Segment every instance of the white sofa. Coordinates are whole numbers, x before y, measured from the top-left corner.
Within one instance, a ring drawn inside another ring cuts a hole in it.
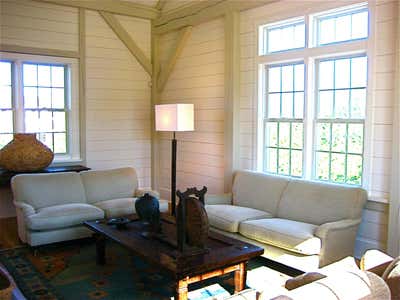
[[[362,210],[367,200],[366,191],[360,188],[300,180],[248,171],[237,171],[234,176],[232,193],[221,195],[206,195],[206,209],[212,230],[265,248],[264,256],[277,261],[304,271],[313,270],[353,254],[354,245],[357,232],[361,219]]]
[[[112,170],[96,171],[86,171],[79,173],[72,172],[48,174],[21,174],[13,177],[11,183],[13,194],[14,203],[17,211],[18,231],[21,240],[33,246],[86,237],[92,235],[91,231],[81,224],[85,221],[122,216],[135,212],[135,200],[144,194],[144,190],[138,189],[138,182],[136,173],[133,168],[121,168]],[[166,200],[160,200],[160,211],[168,211],[168,204]],[[153,190],[148,192],[155,193]]]

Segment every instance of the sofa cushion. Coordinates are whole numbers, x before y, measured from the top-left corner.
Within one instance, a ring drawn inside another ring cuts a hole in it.
[[[100,209],[94,206],[87,204],[80,204],[77,203],[73,204],[68,204],[46,207],[38,210],[36,214],[26,217],[27,227],[33,230],[50,230],[68,227],[77,225],[81,225],[84,221],[100,219],[104,218],[104,212]]]
[[[310,224],[290,220],[275,218],[271,218],[269,219],[252,220],[241,222],[239,226],[239,233],[244,236],[264,243],[279,247],[299,253],[309,255],[319,254],[321,249],[321,240],[313,235],[317,226]]]
[[[85,191],[79,174],[74,172],[64,172],[66,173],[43,174],[23,174],[17,175],[12,178],[12,186],[14,201],[23,202],[27,203],[36,209],[39,209],[50,206],[61,205],[67,203],[86,203]]]
[[[260,210],[269,212],[275,216],[278,208],[278,204],[284,191],[288,184],[289,180],[288,178],[249,171],[237,171],[235,174],[232,190],[233,204],[238,206],[249,207]]]
[[[210,225],[218,229],[234,233],[238,232],[239,224],[240,222],[248,220],[267,218],[272,218],[271,214],[267,212],[251,208],[229,205],[205,205],[205,207],[208,217]]]
[[[138,186],[137,176],[135,170],[132,168],[122,168],[118,169],[97,171],[85,171],[80,173],[86,193],[87,203],[95,203],[101,201],[119,198],[129,198],[133,197]]]
[[[278,218],[288,219],[318,225],[329,222],[338,221],[344,219],[357,219],[361,218],[362,210],[367,198],[365,190],[358,188],[324,183],[320,183],[302,180],[292,180],[288,185],[279,204],[277,215]]]

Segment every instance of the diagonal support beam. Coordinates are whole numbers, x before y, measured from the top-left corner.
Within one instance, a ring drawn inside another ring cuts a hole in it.
[[[145,70],[151,77],[152,71],[152,66],[150,61],[143,52],[137,45],[126,30],[125,30],[116,17],[112,14],[104,11],[99,11],[100,14],[106,22],[128,49],[135,57]]]
[[[175,48],[168,59],[163,68],[161,68],[161,71],[158,78],[158,88],[159,92],[162,92],[169,77],[182,51],[183,50],[186,43],[191,34],[192,30],[192,26],[188,26],[188,27],[183,28],[179,33],[178,39],[176,43]]]

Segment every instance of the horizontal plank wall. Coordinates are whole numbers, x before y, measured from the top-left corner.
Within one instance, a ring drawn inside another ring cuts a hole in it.
[[[365,156],[370,166],[366,175],[369,184],[368,188],[371,201],[367,205],[363,213],[363,220],[357,238],[355,253],[359,257],[367,248],[375,248],[386,249],[388,216],[388,204],[390,197],[391,165],[392,155],[392,126],[393,118],[395,59],[396,43],[397,1],[382,0],[370,4],[371,17],[371,41],[368,50],[370,60],[369,64],[372,88],[370,92],[367,112],[371,121],[369,125],[370,134],[366,138],[366,142],[370,147]],[[256,59],[257,51],[257,22],[273,22],[299,16],[310,9],[315,9],[315,6],[311,7],[307,3],[298,1],[284,7],[277,3],[246,11],[241,13],[240,36],[241,49],[240,56],[240,150],[239,156],[240,168],[247,169],[256,169],[257,141],[257,71]],[[332,2],[325,5],[338,5]]]
[[[0,3],[1,7],[0,11],[1,15],[0,22],[1,27],[0,44],[11,45],[22,47],[40,48],[67,51],[79,51],[79,42],[78,9],[74,8],[49,4],[26,0],[2,0]]]
[[[224,186],[224,45],[224,19],[220,19],[193,27],[191,34],[169,78],[161,95],[161,103],[193,103],[195,107],[195,131],[178,133],[177,184],[178,189],[184,189],[194,186],[200,187],[204,185],[208,187],[210,193],[218,193],[223,192]],[[160,166],[159,182],[161,193],[169,199],[170,178],[171,140],[172,136],[168,133],[158,133],[160,150],[159,162]],[[177,32],[173,32],[160,37],[160,63],[162,67],[173,49],[178,36]]]
[[[88,166],[95,169],[100,169],[131,166],[136,168],[139,178],[139,184],[144,187],[150,187],[151,147],[151,138],[149,117],[150,113],[150,77],[143,68],[97,12],[87,11],[86,16],[86,121],[86,154]],[[150,21],[128,17],[117,16],[119,21],[132,36],[135,41],[150,59]]]

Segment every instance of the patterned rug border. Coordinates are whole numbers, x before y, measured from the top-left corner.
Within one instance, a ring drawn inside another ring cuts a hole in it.
[[[39,300],[50,299],[57,299],[62,300],[63,298],[52,286],[48,279],[47,280],[27,258],[22,254],[26,254],[30,251],[34,251],[28,247],[30,246],[22,246],[22,247],[11,249],[5,250],[0,252],[0,261],[7,270],[15,282],[18,288],[26,299],[32,300],[41,299]],[[19,276],[20,272],[18,269],[18,265],[13,264],[8,255],[18,256],[18,257],[25,266],[19,265],[22,269],[21,271],[24,272],[23,270],[30,270],[31,275],[30,280],[35,280],[36,282],[29,286],[27,280],[27,274],[25,273],[24,276]],[[40,289],[33,290],[31,289],[36,287]],[[44,295],[43,291],[47,291]]]

